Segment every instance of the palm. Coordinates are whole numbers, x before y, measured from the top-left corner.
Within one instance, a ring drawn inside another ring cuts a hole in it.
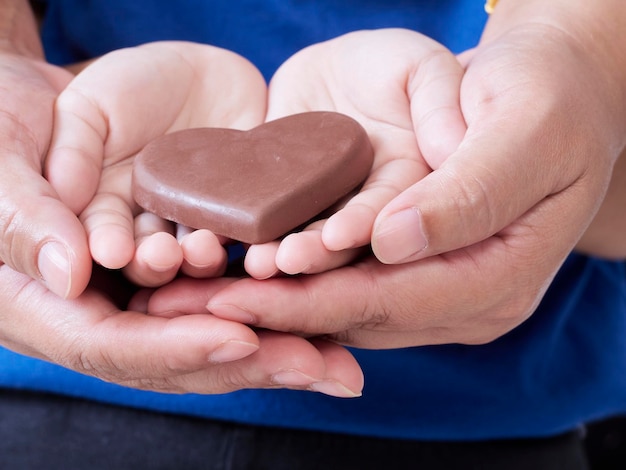
[[[374,219],[385,204],[413,183],[423,178],[455,148],[464,131],[464,125],[460,114],[458,98],[462,69],[452,54],[433,41],[415,33],[403,30],[381,30],[354,33],[306,49],[288,60],[274,76],[270,85],[268,119],[310,110],[332,110],[349,115],[361,123],[368,133],[375,152],[375,159],[371,173],[358,194],[348,201],[344,207],[326,221],[318,221],[303,232],[289,236],[281,242],[251,248],[246,259],[247,270],[256,277],[266,277],[277,268],[287,273],[318,272],[346,263],[358,252],[354,249],[368,244]]]

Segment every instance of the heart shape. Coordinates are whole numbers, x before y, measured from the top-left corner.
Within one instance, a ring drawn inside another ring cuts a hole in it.
[[[136,156],[133,169],[133,191],[136,202],[146,210],[166,219],[197,229],[204,228],[237,241],[256,244],[274,240],[315,217],[361,184],[369,174],[373,160],[373,151],[364,128],[350,117],[334,112],[317,111],[298,114],[271,121],[248,131],[218,128],[194,128],[167,134],[152,141]]]

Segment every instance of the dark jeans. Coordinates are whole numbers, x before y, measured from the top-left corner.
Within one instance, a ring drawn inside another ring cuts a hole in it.
[[[516,470],[567,470],[588,469],[581,434],[575,432],[547,439],[508,440],[474,443],[430,442],[403,441],[248,426],[153,413],[48,395],[0,390],[0,468],[27,470],[32,469],[257,469],[369,469]]]

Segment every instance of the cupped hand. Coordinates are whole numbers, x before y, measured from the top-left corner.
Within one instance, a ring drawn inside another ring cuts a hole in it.
[[[140,284],[150,286],[163,284],[174,277],[181,268],[187,275],[210,276],[222,274],[226,261],[226,253],[222,246],[224,240],[205,230],[194,231],[175,225],[143,211],[133,201],[131,189],[132,162],[135,156],[148,142],[166,133],[192,127],[217,127],[248,128],[261,123],[265,115],[266,85],[260,73],[246,59],[222,49],[193,43],[165,41],[114,51],[94,61],[81,71],[60,95],[56,102],[54,132],[45,174],[64,202],[78,214],[86,229],[93,260],[108,268],[124,268],[129,278]]]
[[[459,95],[463,69],[452,53],[436,42],[418,33],[400,29],[384,29],[375,31],[360,31],[309,47],[296,54],[280,67],[270,82],[268,120],[304,111],[325,110],[337,111],[356,119],[368,132],[375,154],[372,170],[359,193],[343,202],[343,206],[328,219],[318,220],[301,231],[289,235],[281,241],[251,247],[246,256],[246,270],[254,277],[267,278],[280,271],[291,274],[320,272],[347,263],[360,252],[359,248],[369,244],[374,220],[384,205],[412,184],[425,176],[455,150],[466,129],[460,110]]]
[[[488,40],[466,55],[467,66],[461,91],[461,103],[468,130],[458,149],[440,167],[395,198],[378,215],[372,235],[372,245],[375,255],[385,263],[409,262],[480,243],[488,238],[512,235],[508,252],[528,258],[519,268],[525,271],[548,250],[550,269],[538,277],[546,281],[585,230],[603,199],[613,166],[624,144],[626,117],[621,106],[615,102],[615,96],[624,93],[605,64],[603,69],[597,62],[595,55],[584,49],[566,33],[550,26],[530,23],[518,26],[492,40]]]
[[[84,230],[74,213],[61,201],[53,188],[43,177],[43,163],[51,138],[54,102],[62,88],[72,79],[72,75],[63,69],[46,63],[35,54],[27,56],[2,46],[0,53],[0,167],[0,262],[43,282],[49,289],[61,297],[72,298],[80,294],[88,283],[91,271],[91,261]]]
[[[534,311],[556,273],[589,224],[602,201],[612,168],[626,140],[626,111],[623,107],[626,65],[602,60],[601,52],[585,48],[569,34],[545,24],[522,24],[489,38],[464,58],[468,61],[461,92],[461,102],[468,129],[458,148],[437,168],[386,205],[377,218],[372,239],[375,255],[355,264],[319,274],[265,280],[241,279],[211,296],[206,308],[217,316],[275,330],[324,335],[344,344],[367,348],[385,348],[447,343],[479,344],[492,341],[524,322]]]
[[[159,309],[158,299],[151,301],[146,293],[138,294],[131,302],[128,310],[119,307],[108,294],[117,295],[127,287],[116,271],[96,270],[90,284],[83,294],[72,300],[63,300],[29,277],[14,271],[5,265],[0,267],[0,298],[5,306],[0,314],[0,344],[19,353],[55,363],[75,371],[107,381],[135,388],[170,393],[223,393],[246,388],[288,388],[316,391],[340,397],[358,397],[364,384],[359,365],[344,347],[322,340],[309,340],[283,333],[255,332],[240,323],[223,320],[208,314],[204,308],[182,313],[160,310],[160,315],[146,315],[142,310],[147,307]],[[196,298],[197,305],[205,305],[210,288]],[[214,280],[213,288],[218,289],[232,280],[224,278]]]

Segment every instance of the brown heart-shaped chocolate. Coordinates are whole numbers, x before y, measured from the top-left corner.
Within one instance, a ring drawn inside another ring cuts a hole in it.
[[[133,173],[133,190],[135,200],[141,207],[162,217],[196,229],[204,228],[238,241],[249,243],[262,243],[276,239],[313,218],[361,184],[371,170],[373,151],[365,130],[353,119],[335,112],[309,112],[290,116],[266,123],[249,131],[218,128],[195,128],[164,135],[148,144],[135,158]]]

